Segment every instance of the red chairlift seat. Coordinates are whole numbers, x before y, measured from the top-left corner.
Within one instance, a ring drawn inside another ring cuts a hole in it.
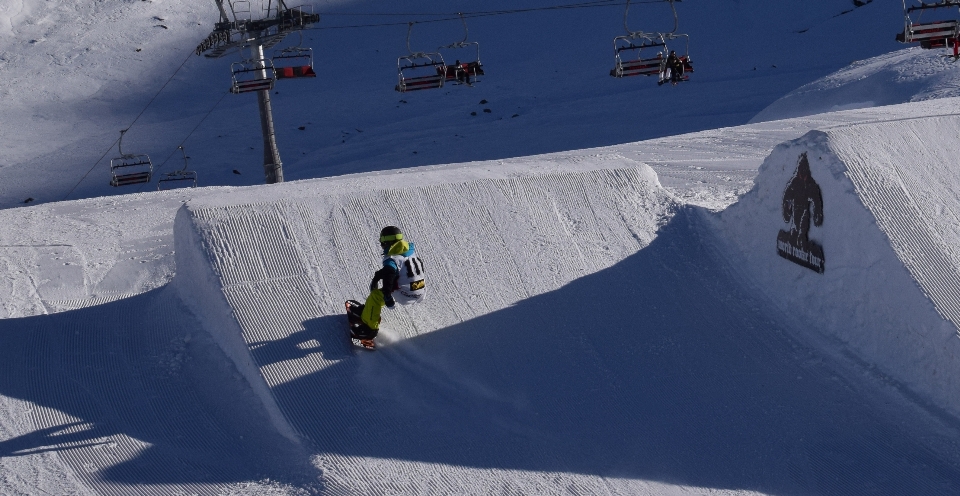
[[[445,77],[447,82],[473,79],[475,81],[479,75],[480,76],[484,75],[483,68],[479,61],[473,61],[471,62],[448,65],[446,67]]]
[[[312,49],[308,48],[294,47],[287,48],[275,53],[272,59],[275,73],[277,79],[287,79],[309,77],[317,77],[313,67],[313,60]]]
[[[277,79],[285,79],[309,77],[316,77],[316,74],[312,66],[298,66],[277,68],[276,71]]]
[[[111,160],[111,179],[110,184],[115,187],[120,186],[150,182],[152,178],[153,167],[152,163],[147,155],[138,155],[128,154]]]
[[[896,35],[896,40],[903,43],[919,43],[922,49],[935,49],[953,47],[952,57],[956,59],[960,58],[960,19],[957,18],[957,14],[943,15],[943,9],[955,10],[960,6],[960,0],[944,0],[934,3],[927,3],[921,0],[918,5],[907,6],[907,2],[903,0],[904,16],[904,30]],[[917,11],[921,17],[926,11],[937,12],[941,14],[932,14],[942,18],[929,22],[915,22],[911,19],[910,14]]]
[[[479,43],[474,41],[468,41],[469,33],[463,13],[458,13],[464,29],[464,38],[460,41],[437,48],[442,52],[447,54],[449,59],[453,59],[457,62],[445,66],[445,80],[451,82],[457,81],[469,84],[478,81],[478,77],[485,74],[481,63]]]
[[[662,72],[664,60],[662,54],[657,54],[657,56],[652,58],[623,61],[610,71],[611,76],[618,77],[627,77],[639,75],[651,76],[652,75],[658,75]]]
[[[958,21],[954,20],[949,20],[920,24],[908,23],[904,32],[897,39],[905,43],[924,42],[939,43],[939,47],[947,46],[948,40],[957,38],[958,34]]]
[[[657,41],[645,34],[639,43],[633,42],[637,35],[629,36],[619,36],[614,39],[615,55],[615,66],[610,72],[611,76],[619,78],[642,75],[646,76],[659,75],[664,71],[665,59],[663,55],[667,45],[661,40]],[[656,56],[643,58],[643,53],[652,49],[657,51]],[[623,57],[625,52],[635,53],[636,59]]]

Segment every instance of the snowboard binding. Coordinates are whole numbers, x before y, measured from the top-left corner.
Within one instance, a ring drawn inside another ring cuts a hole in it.
[[[375,343],[374,339],[378,333],[378,329],[372,329],[363,322],[361,317],[364,305],[356,300],[346,300],[345,307],[349,325],[350,339],[358,341],[363,348],[371,350],[375,348]]]

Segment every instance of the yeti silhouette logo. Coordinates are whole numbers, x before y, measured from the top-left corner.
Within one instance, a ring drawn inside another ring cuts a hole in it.
[[[777,251],[780,256],[802,266],[823,274],[825,269],[823,247],[809,238],[810,225],[819,226],[823,224],[823,201],[820,187],[812,177],[806,152],[799,156],[797,168],[784,193],[782,204],[783,221],[790,225],[789,231],[780,230],[777,237]]]

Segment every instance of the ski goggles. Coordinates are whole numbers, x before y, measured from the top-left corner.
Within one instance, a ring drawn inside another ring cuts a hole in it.
[[[401,240],[403,239],[403,233],[393,235],[381,236],[380,239],[381,244],[383,243]]]

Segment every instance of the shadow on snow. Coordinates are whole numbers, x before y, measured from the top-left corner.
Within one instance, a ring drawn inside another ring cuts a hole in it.
[[[902,398],[848,365],[839,365],[792,341],[785,329],[798,327],[770,310],[770,304],[749,294],[722,269],[728,266],[706,242],[701,212],[691,208],[681,211],[647,248],[611,267],[505,309],[371,352],[358,352],[323,371],[273,388],[282,408],[297,428],[310,436],[320,452],[478,467],[565,472],[661,481],[699,487],[754,490],[776,494],[943,493],[960,491],[960,457],[955,450],[935,451],[921,439],[942,439],[940,448],[960,442],[956,421],[946,426],[923,409],[897,398]],[[313,351],[335,360],[351,353],[343,337],[346,318],[335,316],[306,321],[303,338],[317,340],[321,347],[300,351],[293,342],[275,344],[290,347],[285,357]]]
[[[839,365],[792,341],[786,329],[798,327],[770,311],[770,305],[746,291],[724,271],[727,264],[712,250],[697,209],[681,210],[648,247],[612,267],[496,312],[370,352],[352,350],[345,337],[345,317],[336,315],[307,320],[302,330],[282,340],[251,344],[251,353],[261,366],[318,352],[335,365],[273,388],[275,396],[293,426],[310,438],[317,452],[504,469],[563,472],[660,481],[706,488],[748,489],[777,494],[952,493],[960,491],[960,454],[946,448],[960,441],[956,421],[944,423],[847,365]],[[19,456],[53,450],[75,465],[91,458],[82,450],[110,451],[120,434],[147,444],[139,453],[100,468],[99,480],[124,484],[180,484],[271,479],[294,483],[312,473],[305,456],[270,430],[255,395],[167,287],[115,303],[47,316],[0,320],[0,394],[33,402],[36,431],[0,442],[0,456]]]
[[[33,402],[30,414],[37,430],[14,438],[0,440],[0,457],[19,456],[55,450],[72,466],[98,464],[94,478],[102,482],[144,484],[229,483],[265,479],[290,481],[290,473],[307,474],[310,470],[296,469],[306,458],[287,441],[267,429],[263,414],[250,406],[260,404],[223,354],[199,327],[169,288],[163,288],[109,304],[43,316],[0,320],[0,394]]]

